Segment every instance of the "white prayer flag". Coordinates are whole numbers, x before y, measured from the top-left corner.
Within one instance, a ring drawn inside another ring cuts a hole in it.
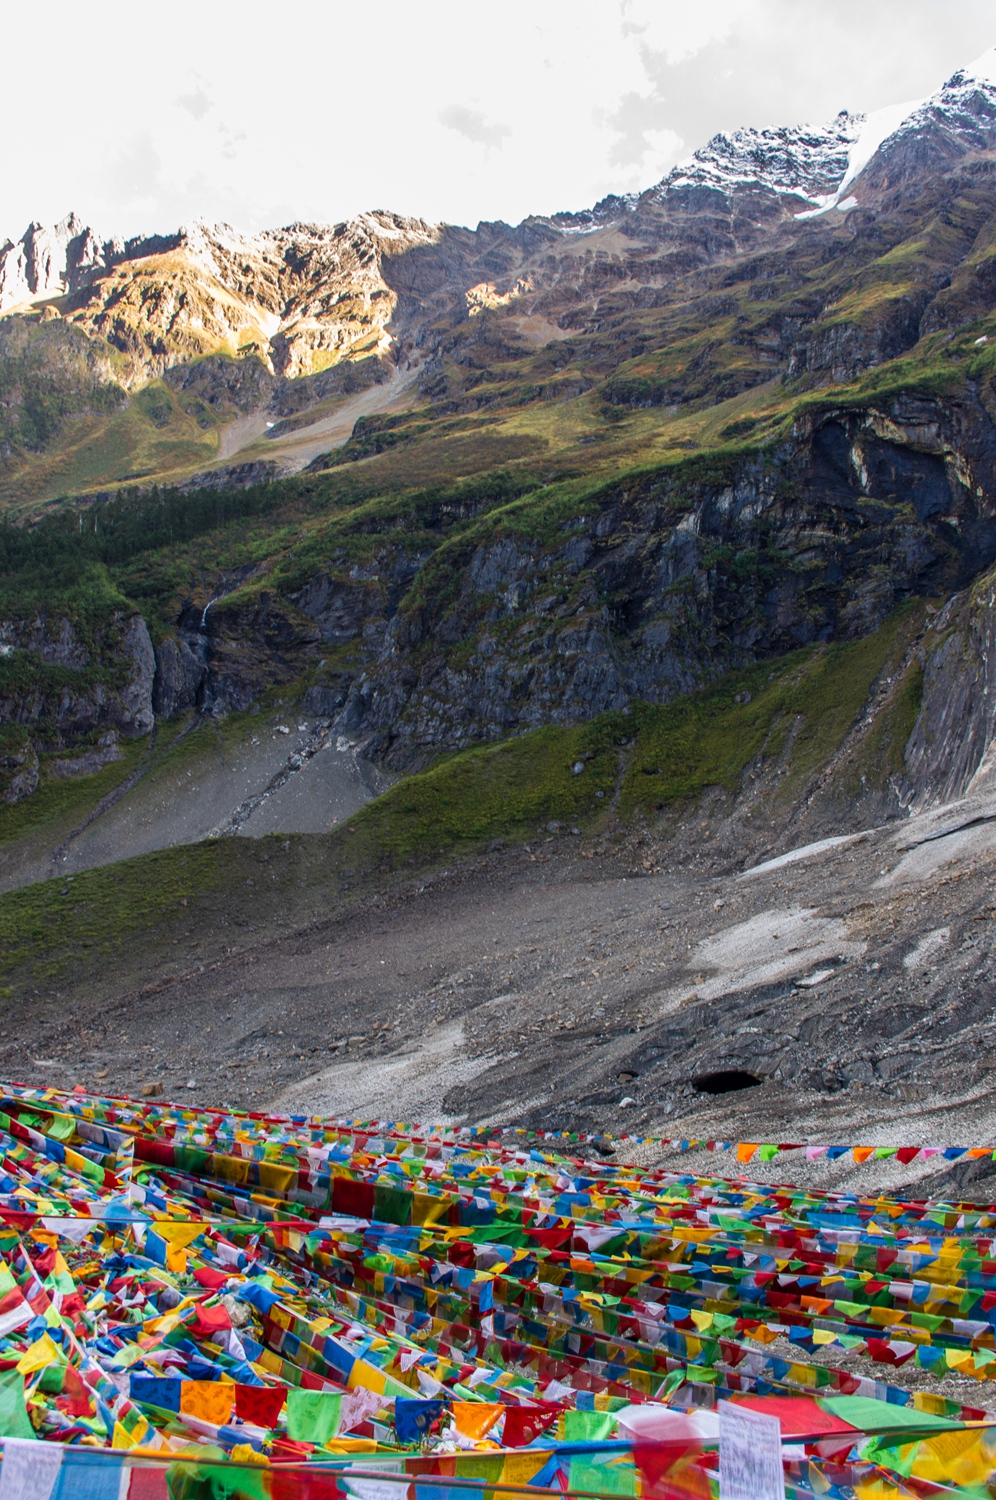
[[[780,1423],[776,1417],[754,1411],[738,1403],[721,1400],[717,1402],[719,1418],[719,1500],[785,1500],[785,1487],[782,1460]]]
[[[49,1500],[54,1488],[62,1462],[64,1450],[61,1446],[37,1440],[5,1437],[3,1441],[3,1460],[0,1469],[0,1500]]]

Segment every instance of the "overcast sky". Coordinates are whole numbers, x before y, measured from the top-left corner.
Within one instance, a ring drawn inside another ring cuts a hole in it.
[[[52,223],[73,208],[103,234],[173,229],[191,218],[223,219],[246,231],[301,220],[334,222],[374,206],[465,225],[588,206],[605,194],[647,187],[719,129],[826,120],[842,108],[863,111],[923,96],[996,42],[994,0],[506,0],[501,4],[462,0],[299,0],[285,5],[194,0],[92,7],[51,0],[41,9],[10,7],[4,22],[6,147],[0,183],[0,236],[18,237],[31,218]]]

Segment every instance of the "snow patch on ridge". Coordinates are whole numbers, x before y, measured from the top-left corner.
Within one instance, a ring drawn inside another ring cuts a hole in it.
[[[951,82],[960,77],[966,80],[974,80],[996,85],[996,46],[989,49],[972,63],[955,75]]]
[[[846,171],[834,194],[817,209],[797,214],[800,219],[812,218],[835,207],[843,207],[843,198],[848,188],[866,168],[877,152],[893,141],[898,142],[937,127],[958,136],[968,149],[986,149],[992,147],[996,125],[996,48],[991,48],[967,67],[959,70],[937,91],[927,98],[881,109],[869,115],[851,149]],[[855,206],[852,199],[846,206]]]
[[[834,193],[826,198],[817,208],[796,214],[796,219],[811,219],[841,205],[847,189],[868,164],[883,143],[892,136],[924,101],[910,101],[902,104],[884,107],[864,117],[854,117],[863,121],[859,132],[850,149],[844,174]],[[856,206],[856,200],[852,199],[847,206]]]
[[[889,143],[939,127],[970,150],[992,148],[996,131],[996,48],[990,48],[971,64],[955,73],[940,89],[927,98],[887,106],[865,115],[843,111],[825,127],[799,126],[760,130],[749,128],[718,135],[682,163],[678,164],[653,192],[662,198],[680,189],[703,188],[724,192],[762,190],[807,201],[813,206],[794,215],[798,219],[812,219],[833,209],[858,206],[848,191],[878,152]]]

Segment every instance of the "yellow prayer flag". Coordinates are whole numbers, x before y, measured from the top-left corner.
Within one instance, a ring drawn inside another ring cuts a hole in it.
[[[231,1460],[237,1463],[247,1463],[268,1466],[270,1461],[266,1455],[253,1448],[249,1443],[233,1445],[230,1454]]]
[[[385,1394],[386,1380],[384,1373],[372,1365],[361,1359],[356,1359],[350,1371],[347,1384],[349,1389],[360,1387],[368,1389],[377,1394]]]
[[[16,1366],[18,1373],[26,1375],[54,1363],[64,1363],[64,1357],[50,1336],[46,1333],[28,1347]]]
[[[538,1453],[523,1452],[505,1455],[501,1477],[505,1484],[528,1486],[549,1456],[544,1452]]]
[[[152,1227],[157,1235],[164,1240],[174,1250],[188,1247],[199,1235],[208,1231],[210,1226],[206,1222],[192,1221],[175,1221],[171,1222],[155,1221]]]
[[[968,1429],[943,1433],[921,1441],[911,1471],[913,1476],[942,1484],[952,1484],[962,1487],[982,1485],[992,1471],[993,1461],[985,1436],[977,1430]]]

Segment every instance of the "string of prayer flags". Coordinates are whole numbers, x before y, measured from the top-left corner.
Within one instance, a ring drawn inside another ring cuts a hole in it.
[[[996,1445],[988,1436],[996,1367],[996,1210],[974,1204],[760,1182],[750,1172],[790,1151],[851,1161],[990,1153],[990,1148],[819,1146],[681,1141],[677,1149],[725,1152],[734,1176],[681,1172],[681,1158],[652,1168],[587,1156],[581,1138],[209,1110],[0,1083],[0,1500],[174,1500],[209,1492],[219,1500],[334,1500],[391,1486],[392,1500],[519,1487],[605,1495],[710,1494],[718,1475],[719,1412],[731,1403],[777,1420],[786,1493],[840,1496],[880,1474],[884,1483],[975,1484]],[[775,1448],[768,1429],[764,1484],[775,1487]]]

